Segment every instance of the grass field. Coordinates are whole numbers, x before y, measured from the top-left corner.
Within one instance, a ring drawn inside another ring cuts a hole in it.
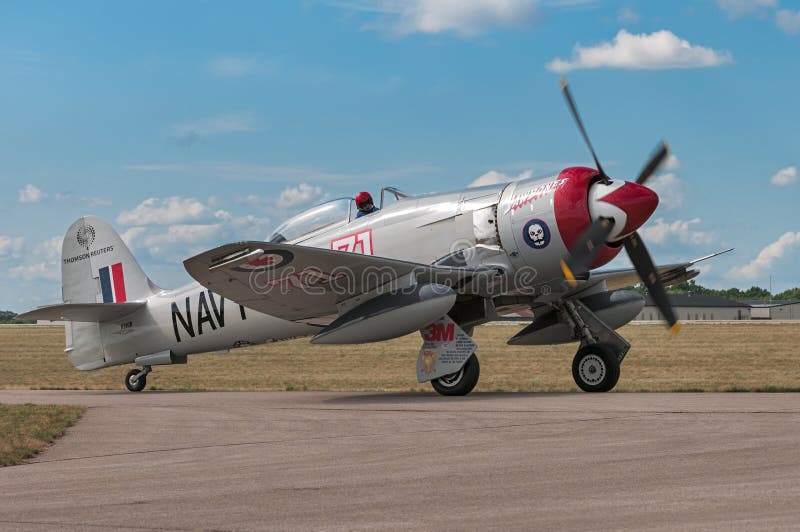
[[[0,405],[0,466],[14,465],[38,453],[57,438],[63,435],[66,428],[74,424],[86,409],[81,406],[47,405],[34,405],[30,404],[16,405]]]
[[[634,345],[622,365],[622,375],[615,391],[765,391],[800,390],[800,366],[795,356],[800,342],[800,323],[738,322],[734,323],[686,323],[679,335],[673,337],[661,326],[651,324],[629,325],[619,331]],[[313,346],[303,339],[246,348],[227,353],[190,356],[188,365],[157,367],[148,377],[148,389],[173,390],[340,390],[387,391],[430,390],[430,385],[416,383],[415,365],[420,339],[418,333],[387,342],[355,346]],[[64,353],[64,333],[61,327],[13,327],[0,327],[0,389],[124,389],[123,377],[132,366],[122,366],[91,372],[73,370]],[[479,346],[481,377],[477,391],[577,391],[571,375],[571,362],[576,348],[574,344],[543,347],[512,347],[504,342],[522,326],[515,325],[487,325],[476,329],[474,337]]]

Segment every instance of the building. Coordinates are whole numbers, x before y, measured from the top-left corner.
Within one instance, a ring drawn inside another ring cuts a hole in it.
[[[707,294],[668,294],[677,318],[681,321],[710,320],[749,320],[751,316],[751,306],[745,302],[733,301],[719,296]],[[663,321],[663,317],[649,294],[645,296],[646,301],[644,307],[636,319],[642,321]]]
[[[754,301],[748,302],[751,307],[751,319],[776,320],[800,320],[800,300],[788,300],[784,301]]]

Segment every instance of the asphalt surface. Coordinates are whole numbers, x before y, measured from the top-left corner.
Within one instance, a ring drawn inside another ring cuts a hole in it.
[[[27,464],[0,469],[0,530],[80,530],[431,529],[620,530],[797,529],[800,518],[800,394],[475,394],[465,398],[444,398],[433,395],[288,392],[238,393],[0,391],[0,403],[64,403],[90,406],[84,417],[60,442]]]

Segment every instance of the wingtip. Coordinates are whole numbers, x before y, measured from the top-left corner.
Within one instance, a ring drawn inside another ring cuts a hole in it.
[[[560,86],[562,90],[567,86],[567,80],[565,76],[562,76],[559,81]]]
[[[562,272],[567,280],[571,286],[575,287],[578,284],[572,271],[563,259],[562,259],[560,263]]]

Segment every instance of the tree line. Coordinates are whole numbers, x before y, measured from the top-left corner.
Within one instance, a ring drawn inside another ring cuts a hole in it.
[[[771,301],[800,300],[800,287],[795,287],[772,295],[769,290],[757,286],[753,286],[744,290],[738,288],[718,289],[708,288],[696,283],[693,279],[689,281],[673,285],[666,288],[668,293],[677,294],[704,294],[720,296],[727,299],[739,301],[758,301],[756,300]],[[645,293],[646,289],[640,284],[633,288],[641,293]]]
[[[17,314],[11,311],[0,311],[0,324],[21,323],[36,323],[32,320],[15,320]]]

